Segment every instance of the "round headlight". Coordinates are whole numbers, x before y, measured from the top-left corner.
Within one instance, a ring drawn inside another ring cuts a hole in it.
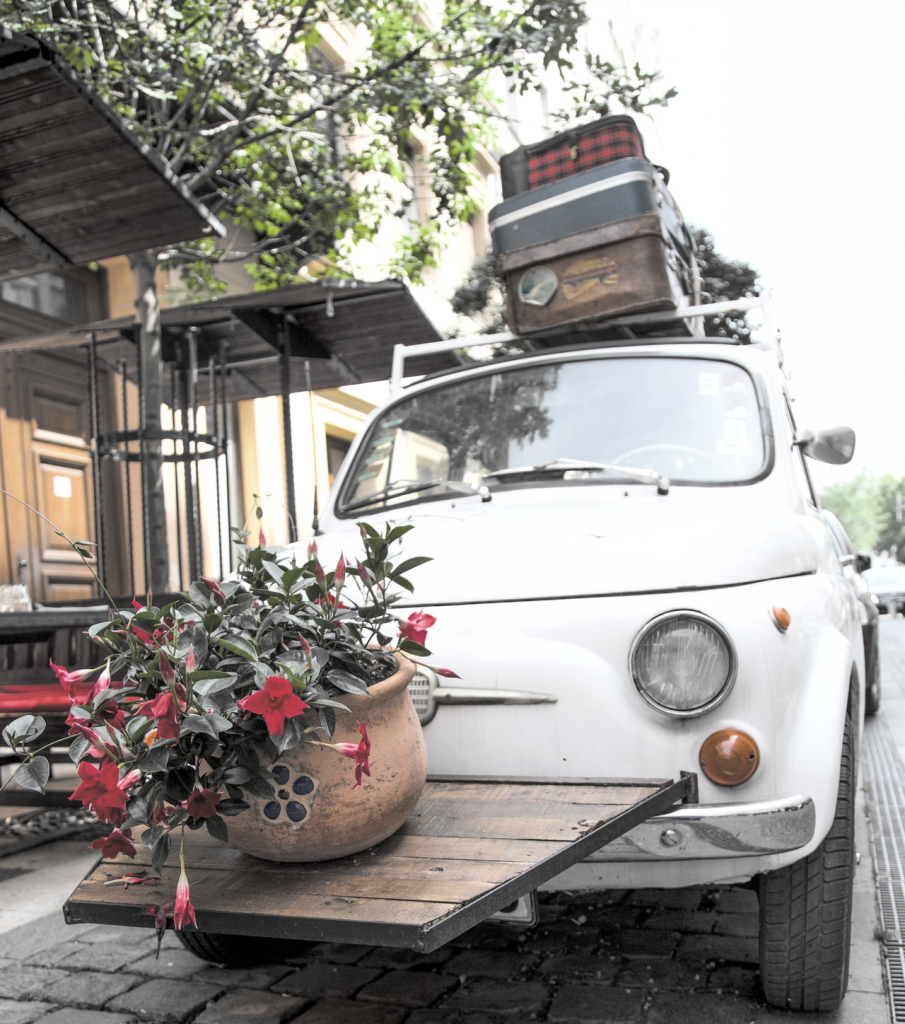
[[[737,664],[734,646],[725,631],[713,620],[697,612],[673,611],[657,617],[645,626],[634,642],[629,656],[633,679],[642,697],[652,706],[665,713],[681,717],[700,715],[712,709],[727,696],[734,682]]]

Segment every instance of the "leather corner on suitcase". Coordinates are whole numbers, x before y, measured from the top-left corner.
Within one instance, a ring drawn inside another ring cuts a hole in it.
[[[656,211],[636,215],[549,241],[499,254],[498,259],[500,270],[504,273],[573,253],[592,248],[646,235],[661,236],[662,232],[660,216]]]

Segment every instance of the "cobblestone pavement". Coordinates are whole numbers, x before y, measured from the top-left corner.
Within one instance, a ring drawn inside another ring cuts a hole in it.
[[[747,887],[708,887],[620,892],[541,894],[541,924],[527,931],[486,922],[429,956],[391,948],[327,944],[301,946],[285,962],[243,970],[220,968],[193,957],[168,931],[158,960],[154,958],[152,934],[147,930],[85,925],[66,927],[59,912],[0,934],[0,1024],[129,1024],[140,1021],[221,1024],[521,1024],[528,1021],[576,1024],[765,1024],[794,1018],[832,1024],[888,1024],[889,1013],[881,979],[876,909],[863,802],[859,801],[857,844],[862,856],[855,884],[854,928],[849,993],[840,1011],[818,1017],[765,1007],[759,990],[756,893]],[[883,639],[895,643],[905,634],[890,622]]]

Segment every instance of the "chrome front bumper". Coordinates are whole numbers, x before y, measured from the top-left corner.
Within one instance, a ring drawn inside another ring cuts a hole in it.
[[[668,814],[652,818],[617,839],[587,858],[591,862],[625,862],[730,858],[783,853],[805,847],[814,836],[816,816],[813,800],[805,795],[775,800],[741,804],[685,805]]]

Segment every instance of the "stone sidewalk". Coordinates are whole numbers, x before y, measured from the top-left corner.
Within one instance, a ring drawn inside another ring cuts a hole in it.
[[[757,966],[757,897],[749,888],[713,887],[612,893],[542,895],[541,925],[528,931],[484,923],[433,954],[423,955],[389,948],[325,944],[307,946],[283,963],[246,970],[224,969],[194,958],[168,931],[159,960],[154,960],[151,931],[87,925],[66,927],[58,914],[0,936],[0,1024],[128,1024],[139,1021],[227,1024],[517,1024],[531,1020],[561,1024],[751,1024],[808,1015],[771,1010],[761,1003]],[[840,1024],[886,1024],[886,1000],[879,988],[878,945],[865,931],[873,926],[873,891],[865,858],[859,870],[868,891],[856,910],[856,938],[852,964],[852,988],[841,1011],[820,1018]]]

